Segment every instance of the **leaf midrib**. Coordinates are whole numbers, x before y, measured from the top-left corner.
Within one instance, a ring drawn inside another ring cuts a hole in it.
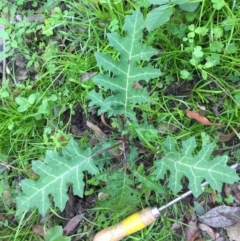
[[[125,118],[127,116],[127,112],[128,98],[128,91],[127,91],[129,87],[129,78],[131,71],[131,65],[132,64],[128,63],[127,75],[126,86],[125,93],[126,93],[125,97],[124,110],[124,114]],[[134,24],[133,26],[134,30],[132,36],[130,49],[128,62],[129,61],[130,62],[132,57],[132,53],[133,45],[135,39],[134,37],[136,33],[136,25],[138,17],[137,19],[137,16],[134,20]]]

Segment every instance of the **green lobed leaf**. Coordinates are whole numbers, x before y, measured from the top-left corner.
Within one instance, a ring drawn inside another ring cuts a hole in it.
[[[102,191],[105,193],[109,194],[112,198],[106,200],[101,204],[104,206],[111,207],[115,207],[116,209],[120,209],[129,205],[137,204],[139,201],[139,192],[133,188],[135,184],[134,180],[121,170],[115,172],[107,178],[106,182],[106,186]]]
[[[20,112],[24,112],[28,110],[29,104],[27,98],[21,97],[22,96],[17,96],[15,99],[16,103],[20,106],[16,109]]]
[[[160,0],[162,1],[156,0],[148,0],[149,3],[159,5],[168,4],[169,2],[169,0]]]
[[[173,13],[173,7],[168,5],[163,5],[159,7],[154,9],[147,14],[146,21],[146,25],[147,29],[149,32],[152,31],[158,27],[159,27],[168,22]]]
[[[213,33],[216,39],[221,38],[223,35],[223,28],[220,26],[215,26],[213,29]]]
[[[203,27],[197,27],[194,32],[201,36],[206,36],[208,32],[208,28],[205,26],[201,26]]]
[[[30,105],[33,105],[36,99],[36,98],[35,94],[31,94],[28,98],[28,100],[27,100]]]
[[[238,93],[234,95],[234,98],[238,105],[240,105],[240,93]]]
[[[157,8],[155,8],[147,14],[146,21],[146,26],[149,32],[163,25],[169,21],[173,13],[174,7],[172,6],[177,5],[178,5],[180,9],[181,9],[188,12],[193,12],[196,10],[200,3],[198,2],[191,2],[191,0],[165,0],[161,1],[157,0],[148,0],[151,4],[161,5]]]
[[[192,53],[194,57],[199,58],[201,58],[203,55],[202,47],[200,46],[196,46],[195,48],[194,46],[194,50],[193,53]]]
[[[92,174],[95,174],[99,172],[98,168],[95,165],[93,159],[89,157],[91,154],[90,148],[84,150],[80,149],[78,143],[71,139],[66,147],[62,149],[62,154],[54,151],[47,151],[44,162],[38,161],[33,161],[32,168],[36,174],[37,174],[41,177],[36,181],[25,179],[21,181],[22,190],[22,194],[17,197],[17,208],[19,212],[23,211],[27,211],[31,208],[38,208],[39,211],[43,216],[51,206],[49,198],[50,193],[53,198],[56,207],[58,207],[62,212],[68,199],[67,188],[68,183],[73,183],[73,193],[83,198],[84,180],[83,182],[84,175],[83,171],[87,171]]]
[[[212,55],[206,57],[206,61],[207,61],[205,64],[205,66],[206,68],[218,65],[219,63],[220,65],[220,55],[215,53],[210,54]]]
[[[187,79],[185,80],[191,79],[191,75],[192,76],[190,72],[189,71],[184,69],[185,70],[181,70],[180,73],[180,77],[183,79]]]
[[[212,41],[214,42],[210,43],[210,50],[213,52],[219,52],[219,53],[223,50],[224,44],[220,42],[216,41]]]
[[[222,26],[224,26],[224,30],[227,31],[231,31],[235,24],[235,22],[234,18],[233,18],[229,16],[227,16],[227,18],[222,22]]]
[[[238,71],[234,71],[234,72],[230,74],[229,79],[230,80],[234,83],[237,83],[240,79],[240,73]],[[239,99],[239,104],[240,102],[240,97]]]
[[[182,190],[182,186],[181,181],[184,176],[188,178],[189,182],[189,188],[193,193],[195,197],[199,196],[202,192],[201,184],[203,180],[208,181],[212,188],[216,190],[221,191],[222,185],[224,183],[229,183],[231,184],[239,180],[239,178],[235,170],[231,168],[226,165],[228,157],[226,156],[220,156],[210,159],[212,153],[214,149],[214,147],[212,143],[205,145],[195,156],[193,152],[197,146],[194,136],[182,142],[182,146],[178,151],[176,147],[176,143],[174,139],[168,136],[164,142],[162,149],[163,155],[162,159],[156,160],[155,163],[156,171],[155,169],[154,173],[157,179],[163,179],[169,170],[170,176],[168,181],[169,187],[173,192],[175,194]]]
[[[134,167],[136,166],[136,162],[139,155],[139,152],[137,147],[135,146],[129,146],[129,151],[126,156],[127,161],[129,164],[129,165]]]
[[[56,226],[47,231],[45,235],[44,236],[44,240],[47,241],[69,241],[72,239],[69,237],[64,237],[63,234],[63,230],[61,226]]]
[[[179,4],[180,9],[181,9],[188,12],[193,12],[197,9],[200,4],[200,2],[191,2],[187,3]]]
[[[144,187],[149,188],[147,189],[152,190],[160,194],[165,194],[167,193],[165,189],[155,180],[154,181],[154,177],[150,175],[148,177],[145,173],[143,174],[139,173],[135,171],[134,170],[134,175],[137,179],[142,185]]]
[[[227,53],[230,54],[228,53],[232,54],[237,52],[238,50],[238,45],[237,47],[236,43],[231,43],[227,45],[226,46],[225,53]]]
[[[95,56],[98,65],[111,72],[111,76],[104,73],[100,73],[93,77],[93,82],[107,90],[112,90],[112,95],[104,99],[101,93],[97,93],[96,91],[92,91],[88,94],[88,98],[92,101],[88,104],[91,106],[99,106],[100,108],[98,112],[99,115],[107,111],[108,116],[118,115],[122,115],[136,121],[134,110],[133,109],[136,104],[145,103],[149,102],[149,97],[146,88],[134,88],[134,82],[142,80],[147,82],[151,79],[161,76],[161,71],[155,68],[149,63],[142,68],[138,63],[142,61],[149,61],[153,55],[157,54],[157,50],[151,47],[141,43],[143,36],[143,31],[145,25],[141,11],[137,9],[132,15],[126,16],[126,20],[123,28],[126,36],[122,37],[115,33],[106,34],[110,45],[111,46],[120,53],[120,60],[114,60],[111,55],[106,54],[96,51]]]
[[[152,126],[148,124],[135,124],[137,125],[133,125],[134,131],[136,131],[136,134],[137,132],[139,139],[140,137],[140,140],[144,142],[145,138],[146,139],[150,142],[155,142],[158,137],[159,137],[158,135],[158,131]]]
[[[149,3],[159,5],[170,4],[180,4],[187,3],[191,0],[148,0],[148,2],[151,2]]]
[[[211,0],[211,1],[213,4],[213,8],[217,10],[219,10],[225,6],[225,1],[223,0]]]

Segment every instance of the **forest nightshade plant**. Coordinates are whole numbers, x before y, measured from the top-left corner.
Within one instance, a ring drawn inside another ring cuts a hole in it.
[[[111,72],[113,76],[109,76],[109,74],[100,73],[92,79],[99,86],[107,90],[112,90],[112,95],[104,99],[102,93],[94,90],[89,93],[88,97],[91,101],[89,105],[90,107],[95,106],[99,106],[98,114],[107,113],[109,117],[117,115],[122,115],[126,118],[128,118],[133,121],[136,121],[136,114],[133,110],[136,104],[149,103],[149,97],[146,88],[134,88],[134,83],[141,80],[148,82],[150,79],[159,77],[161,75],[161,71],[153,67],[149,62],[150,58],[154,55],[158,53],[158,51],[151,47],[141,43],[143,36],[143,29],[146,27],[140,10],[136,10],[132,16],[126,16],[126,20],[123,27],[126,36],[122,37],[115,33],[107,34],[110,46],[111,46],[119,52],[120,56],[120,60],[115,60],[109,55],[99,52],[95,53],[95,55],[98,65]],[[143,61],[148,62],[146,66],[142,67],[139,65]]]
[[[125,138],[128,138],[129,142],[137,136],[141,140],[145,139],[157,143],[157,131],[149,125],[139,124],[137,120],[135,108],[138,104],[149,103],[150,98],[146,87],[134,88],[134,83],[141,80],[147,82],[151,79],[161,77],[161,71],[151,65],[150,58],[158,53],[157,50],[142,43],[145,24],[142,13],[137,9],[132,15],[126,16],[126,20],[123,27],[125,35],[123,37],[114,32],[107,35],[110,44],[117,52],[112,56],[97,51],[95,54],[98,66],[102,67],[102,72],[95,76],[93,80],[100,90],[93,90],[87,95],[90,100],[89,106],[98,108],[98,115],[107,114],[109,118],[120,117],[123,124],[120,135]],[[49,198],[49,194],[53,196],[54,205],[61,210],[63,210],[68,199],[67,192],[68,183],[72,183],[73,187],[73,194],[83,197],[84,182],[83,173],[87,172],[94,175],[100,172],[98,165],[98,158],[91,156],[95,154],[90,147],[84,150],[79,147],[76,141],[71,139],[68,145],[61,152],[47,151],[44,162],[38,161],[33,162],[33,171],[41,177],[36,181],[26,179],[21,182],[23,192],[17,199],[17,208],[19,212],[28,210],[36,206],[41,214],[45,214],[51,205]],[[170,176],[168,180],[168,185],[175,195],[182,190],[181,180],[184,176],[188,178],[189,182],[189,187],[193,192],[195,196],[200,195],[202,190],[200,185],[203,180],[207,180],[213,188],[220,190],[223,182],[233,183],[239,179],[234,170],[226,165],[227,157],[216,157],[212,161],[210,157],[213,151],[213,144],[209,144],[203,147],[199,152],[195,151],[197,147],[194,136],[182,142],[182,148],[178,149],[173,138],[167,137],[162,147],[161,152],[162,158],[154,160],[155,170],[152,174],[156,181],[160,179],[164,179],[166,174],[170,171]],[[109,193],[115,196],[126,197],[127,192],[137,196],[136,191],[123,185],[134,185],[134,182],[128,179],[123,170],[115,173],[116,178],[110,178],[110,182],[106,181],[107,185],[105,190],[113,190],[114,180],[117,182],[115,192]],[[124,153],[129,157],[131,165],[135,165],[133,159],[138,158],[138,152],[130,146],[129,153]],[[133,132],[129,132],[130,128]]]

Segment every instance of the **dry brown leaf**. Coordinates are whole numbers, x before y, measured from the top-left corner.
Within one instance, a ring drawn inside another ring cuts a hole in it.
[[[207,212],[205,215],[199,217],[199,221],[211,227],[217,227],[215,228],[223,227],[227,227],[232,225],[236,223],[236,222],[240,222],[240,207],[233,207],[221,205],[221,206],[216,207]]]
[[[19,14],[16,14],[15,17],[16,22],[21,22],[25,21],[30,22],[34,22],[39,24],[44,22],[45,16],[42,14],[36,14],[27,16],[23,16]]]
[[[6,180],[3,185],[3,189],[4,189],[2,193],[3,200],[4,204],[8,206],[9,207],[11,207],[12,202],[11,199],[12,196],[10,190],[10,186]]]
[[[173,232],[178,234],[182,234],[182,225],[179,223],[174,223],[171,228]]]
[[[211,228],[208,226],[204,224],[200,223],[199,225],[199,229],[205,232],[214,240],[216,239],[216,237],[215,233],[212,228]]]
[[[182,225],[177,223],[174,223],[171,228],[171,229],[175,234],[182,235],[184,230],[183,229]]]
[[[201,105],[197,104],[199,109],[199,114],[203,116],[205,116],[206,112],[206,107]]]
[[[204,125],[210,125],[219,126],[223,126],[222,124],[218,123],[213,123],[209,121],[206,117],[202,116],[198,113],[193,111],[187,110],[186,111],[187,115],[190,119],[194,119],[198,121],[200,123]]]
[[[230,133],[225,135],[219,135],[219,140],[218,138],[219,142],[226,142],[232,139],[236,134],[233,132]]]
[[[86,123],[89,128],[93,130],[99,139],[102,139],[107,137],[107,136],[98,126],[94,124],[89,121],[86,122],[88,123]]]
[[[108,193],[100,192],[99,192],[98,196],[98,200],[103,200],[107,198],[108,196],[109,198],[109,194]]]
[[[70,233],[74,232],[79,223],[82,219],[84,216],[84,214],[80,214],[75,216],[67,223],[68,224],[64,227],[63,231],[65,235],[69,235]]]
[[[80,81],[84,81],[82,82],[89,80],[90,79],[98,73],[96,72],[87,72],[85,73],[80,77]]]
[[[33,232],[42,237],[44,237],[45,234],[43,226],[37,225],[33,225],[32,228]]]
[[[212,203],[215,204],[216,200],[216,198],[217,192],[214,190],[213,190],[210,195]]]
[[[6,69],[6,60],[4,57],[1,62],[0,60],[0,73],[3,73],[7,70]],[[5,51],[5,38],[0,38],[0,53]],[[2,24],[0,24],[0,30],[1,32],[5,32],[5,26]],[[5,83],[5,78],[4,80],[5,75],[3,74],[2,77],[2,83]]]
[[[203,238],[199,236],[199,238],[198,236],[196,240],[195,238],[195,241],[205,241],[205,239],[203,239]]]
[[[239,204],[240,202],[240,192],[236,193],[235,193],[234,197],[235,195],[235,202]]]
[[[179,130],[179,127],[173,124],[169,123],[163,123],[165,122],[161,123],[158,127],[157,125],[157,131],[162,134],[167,134],[175,132]]]
[[[106,123],[105,118],[103,113],[101,116],[101,120],[103,124],[107,126],[108,128],[113,129],[114,129],[114,128]]]
[[[237,135],[238,135],[240,131],[240,127],[236,127],[236,128],[231,127],[233,131],[231,133],[224,135],[220,135],[219,137],[219,141],[222,142],[226,142],[232,139]]]
[[[221,236],[221,237],[216,238],[215,241],[226,241],[226,239],[225,238]]]
[[[9,207],[11,207],[12,202],[11,201],[11,194],[9,190],[10,189],[6,190],[5,190],[2,192],[4,204],[8,206]]]
[[[235,202],[239,204],[240,202],[240,184],[239,183],[235,183],[231,186],[231,190],[233,193],[235,198]]]
[[[9,171],[11,167],[12,169],[12,167],[5,162],[1,162],[3,163],[0,163],[0,169],[1,167],[2,166],[8,169]]]
[[[229,184],[225,184],[224,187],[224,191],[227,197],[228,196],[232,194],[231,186]]]
[[[240,241],[240,224],[239,222],[234,225],[230,226],[226,228],[227,232],[228,235],[230,239],[236,241]]]
[[[44,225],[50,218],[50,217],[48,213],[45,214],[45,215],[40,218],[39,223],[39,224]]]
[[[202,105],[197,104],[198,108],[203,111],[206,111],[206,107]]]
[[[186,222],[184,221],[186,221],[184,217],[180,219],[179,222],[175,223],[172,225],[171,230],[175,233],[180,234],[178,235],[182,235],[183,231],[183,225],[182,224]]]
[[[133,88],[136,89],[142,89],[143,88],[141,84],[138,83],[140,82],[135,81],[133,84]]]
[[[102,22],[98,22],[98,25],[103,28],[106,26],[106,23]]]
[[[186,241],[192,241],[196,240],[196,239],[199,235],[199,233],[197,225],[197,219],[195,215],[194,214],[188,222],[188,225],[185,230],[186,236]]]

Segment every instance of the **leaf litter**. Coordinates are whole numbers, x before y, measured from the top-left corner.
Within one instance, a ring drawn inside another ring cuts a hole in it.
[[[194,119],[200,123],[204,125],[209,125],[220,126],[224,126],[220,123],[213,123],[206,118],[206,117],[201,115],[197,112],[188,110],[186,110],[187,117],[191,119]]]
[[[197,217],[194,215],[192,215],[185,230],[186,236],[186,241],[192,241],[196,240],[196,239],[199,235],[199,233],[197,225]]]
[[[182,237],[184,234],[185,238],[184,241],[193,240],[204,240],[203,237],[207,239],[211,238],[211,240],[220,241],[239,241],[240,208],[238,202],[231,204],[234,206],[229,206],[223,205],[212,208],[213,205],[217,205],[216,201],[213,201],[211,197],[211,193],[208,195],[209,199],[207,202],[207,204],[210,209],[206,214],[200,214],[196,208],[196,202],[193,208],[189,207],[192,211],[187,213],[176,223],[172,227],[173,232],[174,232]],[[231,185],[226,184],[224,190],[226,190],[225,195],[233,195],[235,202],[240,190],[238,182]],[[205,205],[201,205],[200,203],[197,203],[197,206],[201,206],[203,213]],[[184,202],[189,205],[191,202],[189,196],[189,200],[185,200]],[[197,222],[195,223],[195,216],[194,212],[197,213]],[[203,201],[206,203],[206,200]]]
[[[64,227],[63,231],[65,235],[68,235],[74,232],[76,229],[81,220],[83,219],[84,215],[85,214],[80,214],[75,216],[67,223],[68,224]]]
[[[216,234],[211,227],[208,226],[202,223],[201,222],[198,226],[200,230],[206,232],[214,241],[216,238]]]
[[[199,217],[199,221],[211,227],[217,228],[228,227],[235,224],[235,223],[240,222],[240,207],[233,207],[221,205],[214,208],[209,211],[204,215]]]
[[[240,241],[240,222],[237,222],[237,223],[231,226],[227,227],[226,226],[227,233],[230,239],[236,241]]]

